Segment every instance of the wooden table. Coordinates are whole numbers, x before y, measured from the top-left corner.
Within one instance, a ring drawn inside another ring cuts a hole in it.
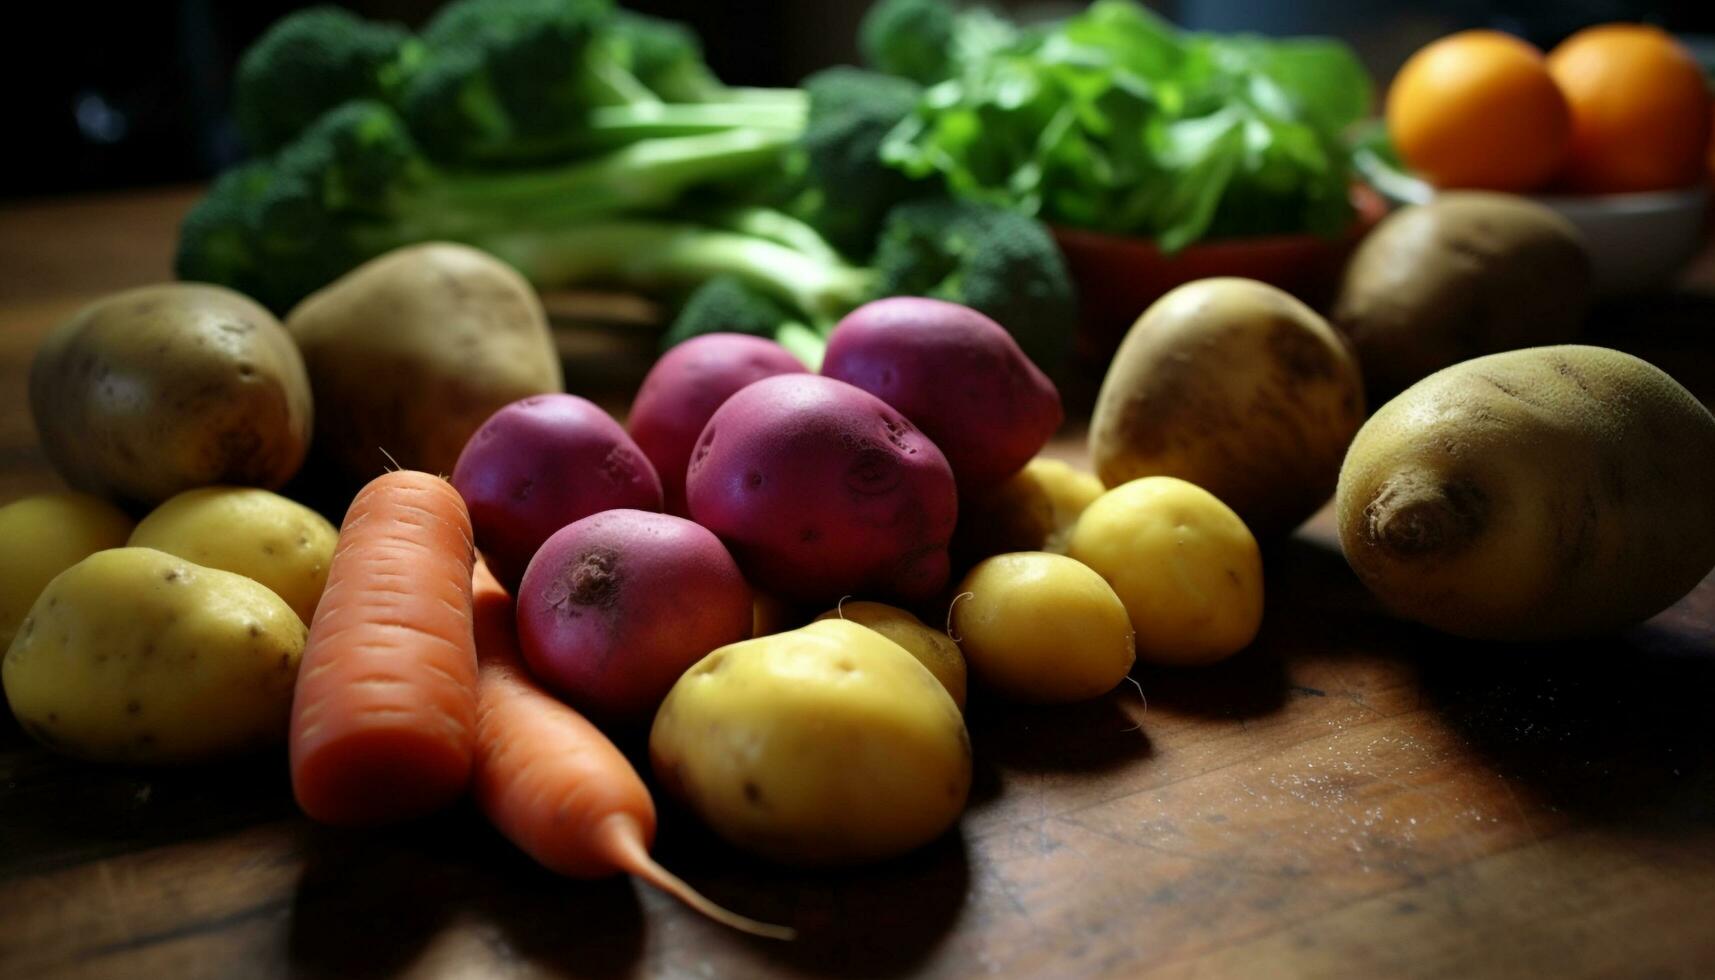
[[[467,807],[406,827],[364,834],[315,827],[294,813],[281,754],[199,772],[122,771],[74,764],[34,748],[9,719],[0,723],[0,975],[177,978],[212,976],[1020,976],[1715,976],[1715,745],[1715,578],[1659,619],[1617,637],[1534,650],[1462,643],[1386,619],[1333,548],[1326,514],[1268,555],[1269,611],[1257,645],[1225,665],[1196,671],[1136,670],[1146,702],[1131,685],[1098,702],[1045,711],[975,706],[970,721],[978,761],[972,805],[957,832],[919,853],[879,867],[818,875],[772,869],[721,846],[681,813],[665,813],[658,856],[720,902],[802,931],[791,945],[748,939],[704,922],[645,886],[561,881],[523,860]],[[99,291],[164,278],[182,192],[10,207],[0,214],[0,500],[57,485],[34,443],[23,391],[29,353],[45,327]],[[1710,400],[1715,299],[1684,295],[1605,313],[1596,340],[1645,352]]]

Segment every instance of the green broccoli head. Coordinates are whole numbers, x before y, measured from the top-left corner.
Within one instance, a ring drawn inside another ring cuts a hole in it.
[[[781,326],[793,319],[784,306],[768,295],[754,288],[735,275],[719,275],[706,280],[689,295],[662,339],[662,349],[666,349],[692,337],[708,333],[729,332],[773,338]]]
[[[183,222],[176,264],[180,278],[221,283],[246,293],[279,312],[351,268],[409,238],[413,189],[426,183],[431,176],[402,121],[388,106],[374,101],[351,101],[323,115],[271,160],[251,162],[223,175]]]
[[[559,156],[581,128],[591,106],[616,105],[652,96],[604,51],[600,42],[615,16],[609,0],[460,0],[443,9],[420,34],[427,53],[402,94],[401,105],[412,129],[431,158],[462,164],[501,164],[534,162]]]
[[[951,57],[958,14],[954,5],[946,0],[879,0],[869,10],[860,24],[858,44],[866,63],[878,71],[928,85],[948,77],[951,70]]]
[[[271,153],[295,139],[299,132],[328,110],[350,99],[391,99],[404,84],[422,55],[421,46],[402,26],[370,21],[336,7],[319,7],[297,12],[279,21],[248,50],[239,63],[233,89],[233,110],[239,129],[250,149],[257,154]]]
[[[614,18],[607,39],[616,60],[658,97],[667,102],[692,103],[719,100],[725,96],[726,88],[706,65],[700,42],[695,33],[683,24],[620,9]]]
[[[900,204],[889,212],[872,262],[879,279],[878,296],[915,295],[957,302],[983,312],[1007,328],[1032,360],[1052,375],[1064,364],[1077,323],[1076,292],[1060,251],[1046,227],[1034,219],[1004,208],[942,199],[927,199]]]
[[[868,255],[888,208],[914,193],[914,181],[881,161],[880,147],[888,133],[915,109],[922,90],[912,81],[842,66],[808,76],[803,85],[809,96],[809,117],[799,141],[800,192],[793,209],[841,251],[859,257]]]

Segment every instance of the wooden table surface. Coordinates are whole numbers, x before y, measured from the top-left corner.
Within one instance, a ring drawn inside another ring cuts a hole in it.
[[[1657,620],[1618,636],[1534,650],[1462,643],[1387,619],[1338,556],[1325,514],[1267,555],[1268,613],[1256,646],[1224,665],[1192,672],[1139,668],[1131,685],[1100,701],[1050,710],[974,706],[975,791],[959,830],[917,854],[863,871],[809,874],[772,869],[722,846],[681,813],[665,813],[658,856],[721,903],[802,931],[790,945],[750,939],[706,923],[645,886],[560,881],[521,858],[467,806],[410,826],[363,834],[315,827],[293,811],[282,753],[210,770],[157,772],[96,768],[61,760],[31,745],[9,718],[0,722],[0,977],[708,976],[1708,976],[1715,975],[1715,578]],[[101,291],[166,278],[174,225],[189,195],[155,192],[0,209],[0,501],[58,484],[35,445],[24,392],[29,355],[46,327]],[[1709,401],[1715,392],[1715,298],[1686,293],[1603,312],[1594,339],[1650,356]],[[581,354],[579,379],[623,370],[619,354]],[[1075,458],[1081,447],[1063,439],[1054,451]],[[1715,262],[1693,278],[1715,283]]]

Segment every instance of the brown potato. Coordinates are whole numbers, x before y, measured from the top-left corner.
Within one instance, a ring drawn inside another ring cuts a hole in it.
[[[1373,403],[1380,403],[1421,378],[1450,365],[1489,353],[1566,342],[1575,336],[1591,303],[1590,263],[1580,233],[1568,220],[1541,204],[1511,195],[1475,191],[1443,193],[1429,204],[1401,209],[1382,221],[1358,247],[1347,269],[1330,321],[1353,342]]]
[[[1235,511],[1259,539],[1290,532],[1331,496],[1345,449],[1364,417],[1363,389],[1357,362],[1337,332],[1303,303],[1275,287],[1247,279],[1214,277],[1180,286],[1153,304],[1130,330],[1104,380],[1091,423],[1090,448],[1098,474],[1109,488],[1146,476],[1173,476],[1207,489]]]
[[[389,465],[389,457],[401,467],[450,474],[467,439],[494,411],[523,397],[562,390],[562,373],[543,309],[533,289],[515,270],[484,252],[463,245],[433,242],[398,249],[372,260],[299,303],[285,323],[302,350],[321,412],[316,451],[349,476],[368,477]]]
[[[219,286],[189,283],[170,283],[123,291],[91,304],[52,330],[39,349],[31,369],[30,400],[42,447],[57,470],[75,488],[136,504],[153,505],[185,489],[217,483],[279,487],[296,473],[307,451],[312,422],[310,388],[299,352],[273,315],[248,298]]]
[[[1715,417],[1666,373],[1631,355],[1602,348],[1568,345],[1508,352],[1464,362],[1426,378],[1377,411],[1356,437],[1341,473],[1336,507],[1342,548],[1363,583],[1396,614],[1456,635],[1497,640],[1541,640],[1610,630],[1640,621],[1670,606],[1715,566]]]

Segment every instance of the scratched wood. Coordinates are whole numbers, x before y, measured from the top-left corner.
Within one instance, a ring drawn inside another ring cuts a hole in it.
[[[1460,642],[1389,620],[1365,594],[1332,546],[1326,514],[1268,555],[1269,610],[1257,645],[1225,665],[1191,672],[1139,668],[1137,682],[1096,703],[1049,710],[974,704],[970,720],[978,764],[972,804],[957,833],[912,856],[865,870],[807,875],[768,867],[720,845],[680,812],[665,813],[658,855],[720,902],[802,930],[792,945],[748,939],[714,927],[630,881],[558,881],[516,854],[467,807],[384,833],[317,829],[293,813],[281,754],[201,771],[167,773],[94,768],[63,761],[32,747],[9,719],[0,720],[0,977],[751,976],[1709,976],[1715,973],[1715,747],[1708,704],[1715,691],[1715,579],[1654,622],[1614,637],[1531,650]],[[0,213],[0,500],[58,485],[35,446],[22,387],[30,352],[43,330],[93,294],[165,277],[173,227],[189,196],[175,191],[10,208]],[[1709,401],[1715,382],[1707,338],[1715,300],[1689,293],[1603,312],[1595,338],[1651,356]],[[614,402],[646,360],[647,344],[618,331],[575,351],[576,383]],[[1052,451],[1078,459],[1076,440],[1060,440]]]

